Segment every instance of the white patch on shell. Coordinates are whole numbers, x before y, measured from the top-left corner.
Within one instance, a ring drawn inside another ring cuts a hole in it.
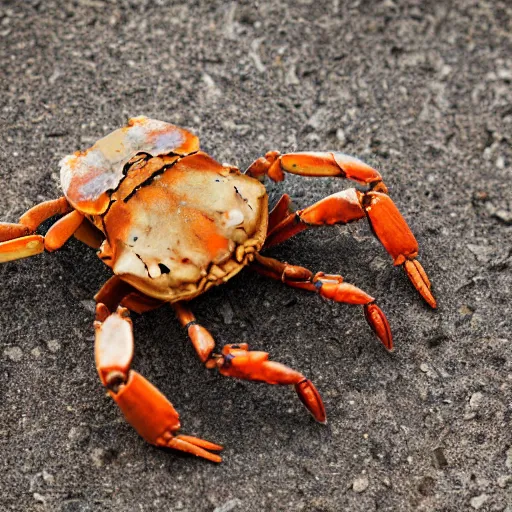
[[[332,153],[337,163],[341,165],[345,163],[345,164],[356,163],[365,167],[370,167],[366,163],[359,159],[353,156],[345,154],[345,153],[333,151]]]
[[[240,225],[244,222],[244,216],[242,212],[237,209],[233,209],[226,212],[226,215],[227,219],[224,226],[228,228]]]
[[[79,203],[83,201],[95,201],[102,193],[116,188],[123,176],[123,170],[126,163],[138,153],[142,152],[157,156],[170,153],[181,146],[186,140],[186,131],[168,123],[140,116],[131,120],[133,124],[129,126],[116,130],[100,140],[86,152],[64,157],[60,163],[60,171],[61,183],[64,191],[71,203]],[[76,188],[71,185],[76,180],[79,184]]]
[[[332,197],[337,197],[345,200],[350,203],[351,203],[360,207],[360,202],[355,188],[351,188],[339,192],[333,195]]]
[[[154,279],[155,278],[159,277],[162,273],[160,268],[158,264],[157,263],[153,263],[149,265],[148,266],[148,272],[150,277]]]
[[[119,275],[128,274],[134,275],[145,279],[148,275],[144,262],[138,257],[136,253],[131,250],[130,251],[128,247],[122,250],[116,260],[115,265],[113,269],[115,274]]]

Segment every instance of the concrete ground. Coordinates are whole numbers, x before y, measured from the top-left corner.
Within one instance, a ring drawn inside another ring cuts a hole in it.
[[[512,511],[512,337],[510,293],[512,286],[512,195],[510,189],[512,158],[512,6],[506,0],[457,2],[308,0],[284,2],[195,2],[75,0],[71,2],[3,0],[0,10],[0,134],[1,220],[14,222],[32,204],[61,195],[57,165],[62,156],[88,146],[132,116],[143,114],[187,127],[202,137],[203,148],[219,160],[243,167],[268,150],[339,150],[361,157],[379,169],[420,244],[420,259],[431,278],[440,309],[429,310],[364,224],[310,231],[269,252],[272,256],[327,272],[338,273],[377,297],[391,324],[397,349],[388,355],[373,336],[359,308],[331,303],[246,272],[195,301],[195,312],[220,344],[245,341],[309,375],[323,395],[329,419],[326,427],[313,422],[290,389],[229,380],[203,368],[168,308],[135,317],[136,367],[169,396],[181,414],[184,431],[227,446],[221,466],[146,445],[121,418],[96,376],[93,357],[93,296],[110,274],[92,251],[73,240],[60,252],[0,266],[0,511],[224,511]],[[290,178],[270,187],[272,199],[286,189],[301,207],[348,186],[344,181]]]

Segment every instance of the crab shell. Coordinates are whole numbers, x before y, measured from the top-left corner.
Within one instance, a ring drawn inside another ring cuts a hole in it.
[[[173,125],[144,117],[130,119],[127,126],[112,132],[89,149],[64,158],[61,163],[61,181],[67,200],[77,210],[83,213],[106,236],[98,256],[122,279],[149,296],[171,302],[190,299],[202,293],[212,286],[226,281],[253,259],[255,252],[260,250],[266,237],[268,213],[268,201],[265,188],[259,181],[244,175],[237,169],[220,164],[199,149],[198,138],[186,131]]]

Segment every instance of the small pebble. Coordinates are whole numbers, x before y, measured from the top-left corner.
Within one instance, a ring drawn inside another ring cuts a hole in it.
[[[14,347],[9,347],[5,348],[3,352],[4,356],[10,359],[15,362],[20,362],[23,356],[23,352],[21,348],[16,346],[12,346]]]
[[[215,508],[213,512],[229,512],[233,510],[237,507],[241,505],[242,503],[239,499],[235,498],[235,499],[228,500],[228,501],[221,505]]]
[[[94,465],[95,466],[99,468],[103,466],[104,464],[104,450],[101,448],[94,448],[91,453],[90,456]]]
[[[480,392],[475,392],[477,393],[473,393],[470,399],[469,403],[470,407],[475,409],[479,407],[480,406],[482,402],[484,397],[482,393]]]
[[[512,484],[512,475],[505,475],[498,477],[497,482],[498,486],[502,488],[503,488],[507,487],[511,482]]]
[[[512,469],[512,446],[510,446],[507,451],[506,454],[506,459],[505,463],[507,468]]]
[[[85,442],[90,436],[90,431],[87,427],[83,426],[77,426],[79,427],[73,426],[70,430],[68,434],[68,439],[74,443]]]
[[[296,74],[296,68],[294,63],[288,70],[286,73],[285,80],[285,84],[288,85],[298,85],[301,83],[300,82]]]
[[[352,488],[354,492],[360,493],[364,492],[369,486],[369,481],[367,477],[366,476],[362,476],[354,480]]]
[[[493,214],[494,217],[500,220],[506,224],[512,224],[512,211],[507,210],[503,209],[497,209]]]
[[[347,141],[345,133],[342,128],[338,128],[336,132],[336,137],[339,143],[340,148],[341,147],[343,147],[346,145]]]
[[[47,347],[50,352],[55,353],[59,350],[61,346],[59,342],[56,340],[50,340],[48,341],[47,342]]]
[[[504,169],[505,167],[505,159],[503,155],[499,155],[496,160],[496,164],[495,164],[498,169]]]
[[[46,503],[46,498],[42,495],[36,492],[36,493],[33,494],[33,499],[34,497],[35,501],[42,503]]]
[[[477,510],[481,508],[489,498],[489,496],[485,494],[481,494],[481,495],[474,497],[470,500],[470,503],[473,508]]]
[[[504,68],[502,68],[497,70],[497,76],[499,79],[506,80],[512,80],[512,70]]]
[[[55,477],[45,470],[43,470],[42,473],[42,477],[45,483],[50,484],[48,485],[53,485],[55,479],[53,478]]]

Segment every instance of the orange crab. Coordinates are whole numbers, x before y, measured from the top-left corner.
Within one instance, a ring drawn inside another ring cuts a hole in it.
[[[283,154],[273,151],[258,159],[243,173],[231,166],[222,165],[200,150],[198,137],[174,125],[139,116],[97,142],[91,149],[65,157],[61,163],[61,181],[65,196],[35,206],[25,213],[17,224],[0,223],[0,263],[59,249],[72,236],[97,249],[98,255],[115,273],[96,295],[95,347],[96,365],[101,381],[128,421],[144,439],[155,445],[169,447],[219,462],[221,446],[195,437],[176,434],[180,427],[179,415],[167,398],[147,380],[131,368],[133,349],[132,324],[127,310],[143,313],[169,302],[186,331],[201,361],[209,368],[217,368],[222,375],[272,384],[293,385],[300,399],[318,422],[324,422],[326,417],[323,402],[313,383],[299,372],[269,360],[268,353],[250,350],[247,344],[225,345],[220,354],[214,354],[215,343],[210,333],[197,322],[188,305],[189,300],[228,280],[245,267],[294,287],[309,290],[333,301],[362,305],[369,325],[388,350],[393,348],[392,336],[387,319],[372,297],[338,275],[314,274],[307,269],[261,255],[259,251],[280,243],[302,231],[315,226],[342,224],[367,218],[374,233],[397,265],[403,266],[411,282],[430,306],[436,307],[427,276],[417,259],[418,246],[414,236],[391,199],[379,173],[358,159],[336,152],[312,152]],[[367,187],[364,192],[353,188],[332,195],[302,210],[292,212],[290,197],[284,194],[269,214],[267,192],[261,182],[266,176],[275,181],[284,180],[284,171],[304,176],[349,178]],[[58,214],[65,215],[52,226],[44,237],[33,233],[43,221]]]

